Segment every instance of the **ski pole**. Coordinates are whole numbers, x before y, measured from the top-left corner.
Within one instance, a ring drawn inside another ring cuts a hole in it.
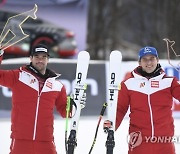
[[[97,126],[95,134],[92,145],[90,149],[89,154],[91,154],[92,151],[96,141],[98,131],[99,127],[101,121],[107,106],[107,103],[104,103],[101,111],[100,114]]]
[[[67,137],[68,125],[68,121],[70,109],[70,96],[68,96],[67,99],[66,114],[66,118],[65,129],[65,146],[66,154],[68,149],[67,146]]]

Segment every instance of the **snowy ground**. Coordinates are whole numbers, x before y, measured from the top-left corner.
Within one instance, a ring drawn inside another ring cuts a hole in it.
[[[98,121],[98,117],[83,117],[80,119],[79,126],[77,140],[78,140],[77,147],[75,150],[75,154],[88,154],[93,140],[96,127]],[[127,140],[128,124],[129,120],[125,119],[120,127],[115,133],[115,139],[116,145],[114,149],[114,154],[127,154]],[[9,135],[10,137],[10,120],[4,120],[0,119],[0,154],[9,154],[9,150],[10,140]],[[64,138],[65,122],[64,120],[60,119],[56,119],[55,122],[55,131],[54,129],[55,142],[58,154],[65,154]],[[102,128],[102,124],[104,120],[103,119],[99,128],[99,132],[97,138],[94,148],[91,154],[99,154],[97,153],[105,154],[106,152],[105,143],[107,136],[103,131]],[[175,135],[179,137],[179,141],[180,139],[180,119],[175,119]],[[176,154],[180,154],[180,141],[179,142],[175,144],[176,148]]]

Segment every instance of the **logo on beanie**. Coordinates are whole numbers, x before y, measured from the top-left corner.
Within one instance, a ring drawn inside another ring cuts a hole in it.
[[[152,47],[146,47],[142,48],[139,52],[139,59],[140,59],[144,56],[148,54],[154,55],[154,56],[158,57],[158,54],[156,49]]]
[[[151,54],[152,51],[147,47],[145,47],[144,52],[144,54],[150,52]]]
[[[35,49],[35,52],[46,52],[47,53],[48,52],[46,48],[42,47],[39,47]]]

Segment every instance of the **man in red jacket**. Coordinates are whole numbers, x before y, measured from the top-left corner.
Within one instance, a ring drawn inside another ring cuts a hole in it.
[[[66,117],[66,105],[67,99],[66,90],[63,84],[60,82],[59,77],[60,75],[48,69],[47,66],[49,58],[49,51],[46,45],[39,44],[33,48],[30,57],[31,63],[28,65],[15,70],[0,70],[0,85],[11,88],[13,94],[12,97],[12,110],[11,119],[12,123],[11,128],[12,132],[11,135],[12,141],[10,149],[11,150],[10,154],[57,154],[56,149],[54,144],[53,127],[53,111],[55,106],[62,117]],[[0,58],[0,63],[3,55],[3,51],[1,49]]]
[[[116,129],[118,128],[122,121],[129,107],[130,107],[130,112],[129,116],[130,118],[129,133],[130,137],[129,144],[129,149],[128,154],[175,154],[175,150],[173,142],[174,128],[174,121],[172,115],[172,103],[173,97],[180,100],[180,84],[175,77],[168,77],[162,69],[160,65],[157,50],[153,47],[147,47],[142,48],[139,52],[139,66],[132,71],[130,77],[121,82],[121,89],[119,90],[117,110],[116,119]],[[104,129],[111,127],[111,122],[107,120],[104,123]]]

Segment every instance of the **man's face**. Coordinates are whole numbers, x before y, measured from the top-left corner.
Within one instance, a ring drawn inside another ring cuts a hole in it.
[[[32,64],[41,74],[45,74],[47,65],[49,58],[47,54],[45,53],[43,53],[39,52],[41,53],[37,53],[32,56],[30,56],[30,61],[31,59]]]
[[[152,73],[156,68],[159,61],[159,60],[156,56],[152,55],[148,54],[150,55],[146,55],[141,58],[139,62],[139,65],[142,66],[142,70],[148,73]]]

